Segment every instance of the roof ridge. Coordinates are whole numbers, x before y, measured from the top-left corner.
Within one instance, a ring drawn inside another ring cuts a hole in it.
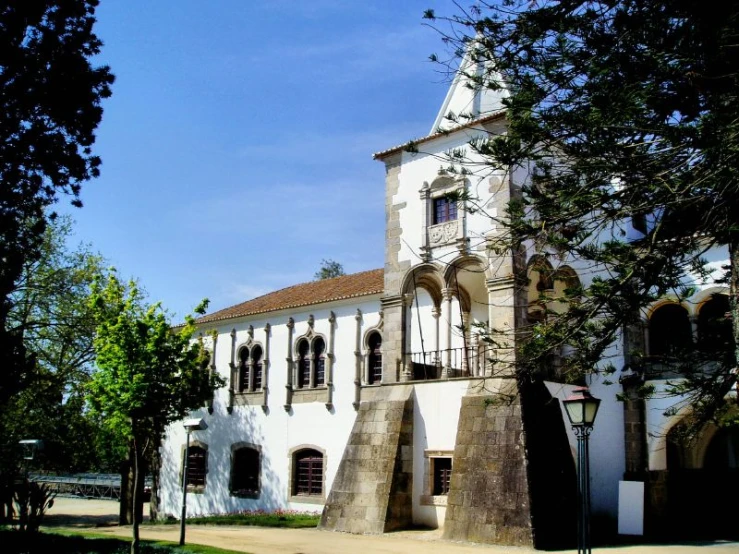
[[[196,319],[196,323],[206,323],[225,320],[252,315],[306,306],[373,294],[381,293],[383,289],[383,268],[378,268],[326,279],[305,282],[282,288],[216,311]],[[349,286],[344,286],[342,291],[342,281],[350,282]],[[303,296],[300,289],[304,290],[308,297]],[[314,290],[317,298],[312,298]],[[367,276],[363,281],[362,276]]]

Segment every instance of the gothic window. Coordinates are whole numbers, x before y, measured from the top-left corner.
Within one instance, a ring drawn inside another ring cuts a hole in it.
[[[433,211],[433,224],[437,224],[455,220],[457,219],[457,205],[455,201],[444,196],[440,197],[434,198]]]
[[[313,387],[321,387],[325,386],[326,380],[326,344],[324,339],[320,336],[315,336],[309,343],[309,338],[302,338],[298,341],[297,346],[296,366],[297,372],[297,388],[301,389]]]
[[[258,391],[262,389],[263,376],[262,349],[260,345],[255,345],[251,351],[251,355],[252,369],[254,373],[254,380],[253,387],[254,391]]]
[[[431,459],[433,466],[433,486],[432,495],[437,496],[448,495],[450,486],[452,467],[452,459],[448,457],[437,457]]]
[[[298,345],[298,388],[306,388],[310,386],[310,365],[309,344],[307,340],[301,340]]]
[[[382,354],[381,352],[382,338],[379,332],[374,332],[370,334],[368,341],[369,350],[367,380],[368,384],[380,384],[382,377]]]
[[[649,320],[649,355],[654,356],[676,356],[682,351],[689,349],[692,344],[692,330],[687,310],[677,303],[669,303],[658,307],[652,314]]]
[[[260,490],[260,452],[255,448],[243,446],[233,450],[232,457],[231,480],[231,494],[238,496],[254,496],[259,494]]]
[[[323,386],[325,383],[325,344],[322,338],[318,337],[313,341],[313,359],[315,370],[315,386]]]
[[[317,450],[309,449],[304,449],[296,452],[293,456],[293,473],[292,496],[323,496],[323,454]]]
[[[238,356],[239,360],[238,373],[238,385],[237,389],[239,393],[248,390],[249,376],[249,352],[248,348],[243,348],[239,350]]]

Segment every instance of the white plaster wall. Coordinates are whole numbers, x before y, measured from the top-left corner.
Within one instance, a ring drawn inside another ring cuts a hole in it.
[[[480,171],[466,177],[469,182],[469,193],[474,199],[475,213],[466,213],[464,217],[467,232],[466,236],[470,239],[470,247],[473,251],[484,244],[485,238],[491,231],[493,227],[491,216],[497,215],[492,206],[494,195],[489,192],[491,180],[500,185],[502,175],[483,169],[484,160],[469,151],[467,144],[473,138],[483,135],[488,136],[485,132],[473,129],[464,129],[422,144],[418,153],[402,152],[398,192],[392,200],[393,204],[406,203],[406,207],[400,211],[400,225],[403,231],[401,238],[401,247],[398,257],[399,262],[410,261],[413,266],[420,262],[420,249],[425,228],[423,226],[423,206],[419,191],[425,182],[431,184],[439,175],[439,169],[449,164],[444,161],[445,152],[456,148],[467,150],[470,161]],[[443,264],[453,261],[460,253],[454,245],[433,248],[433,259]],[[492,128],[495,133],[503,133],[505,129],[502,124],[497,124]]]
[[[446,511],[446,507],[420,505],[421,496],[430,493],[424,489],[424,476],[426,471],[424,450],[440,450],[453,451],[456,441],[456,436],[462,397],[466,394],[469,384],[468,380],[454,380],[446,382],[418,383],[414,384],[414,417],[413,440],[414,459],[413,472],[413,524],[435,527],[443,526]]]
[[[360,301],[329,304],[311,307],[295,313],[277,313],[202,327],[204,332],[215,327],[219,334],[215,362],[218,373],[228,380],[231,351],[231,329],[236,329],[238,346],[247,340],[247,330],[250,324],[254,326],[254,340],[264,344],[264,327],[269,322],[271,326],[268,411],[264,412],[260,406],[234,406],[232,414],[227,414],[228,386],[216,392],[212,415],[203,408],[192,415],[206,419],[209,429],[193,434],[193,439],[208,444],[208,471],[205,491],[201,494],[188,494],[188,514],[221,513],[240,510],[287,508],[320,512],[322,504],[289,503],[289,450],[300,445],[314,445],[325,451],[325,495],[329,492],[356,416],[352,403],[354,399],[356,316],[357,308],[362,310],[362,334],[379,323],[379,297],[368,297]],[[287,376],[288,330],[286,324],[290,315],[296,320],[293,341],[307,331],[309,314],[315,317],[315,332],[323,334],[328,344],[330,335],[328,318],[332,309],[336,315],[333,380],[334,386],[333,409],[329,411],[322,401],[308,404],[294,404],[289,414],[284,410]],[[236,442],[248,442],[262,447],[261,493],[259,499],[246,499],[229,496],[229,487],[231,445]],[[165,514],[179,516],[181,503],[179,476],[181,469],[181,451],[185,442],[185,433],[179,423],[170,426],[162,448],[161,511]]]
[[[616,395],[621,392],[621,386],[617,384],[610,385],[604,384],[602,379],[594,379],[589,385],[592,396],[602,399],[590,439],[591,506],[593,514],[604,514],[616,518],[618,513],[618,485],[623,476],[625,465],[623,404],[617,400]],[[574,460],[576,464],[577,440],[572,430],[562,401],[570,395],[576,386],[550,382],[546,382],[547,387],[552,395],[560,400],[560,406]],[[573,487],[578,486],[573,482]]]

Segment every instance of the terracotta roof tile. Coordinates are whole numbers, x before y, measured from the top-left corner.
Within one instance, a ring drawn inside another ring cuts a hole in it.
[[[293,308],[312,305],[339,300],[382,293],[384,285],[384,272],[382,268],[349,275],[291,286],[206,315],[196,320],[197,323],[205,323]]]

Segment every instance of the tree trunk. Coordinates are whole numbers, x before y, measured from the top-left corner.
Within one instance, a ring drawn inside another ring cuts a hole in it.
[[[152,477],[152,481],[150,503],[150,521],[158,521],[159,497],[159,476],[161,461],[158,445],[154,445],[152,449],[150,461],[150,468]]]
[[[729,295],[731,316],[735,350],[735,360],[736,362],[734,371],[736,372],[739,367],[739,234],[733,232],[729,245],[730,283],[730,288]]]
[[[135,420],[132,421],[133,433],[133,473],[134,477],[133,496],[133,504],[136,515],[133,519],[132,532],[131,554],[138,554],[140,541],[139,532],[139,528],[140,520],[138,516],[138,501],[142,497],[138,494],[139,484],[141,480],[140,471],[140,444],[136,437],[137,432]]]
[[[128,525],[132,523],[132,515],[133,477],[133,460],[130,446],[126,460],[121,463],[121,482],[119,512],[119,525]]]

